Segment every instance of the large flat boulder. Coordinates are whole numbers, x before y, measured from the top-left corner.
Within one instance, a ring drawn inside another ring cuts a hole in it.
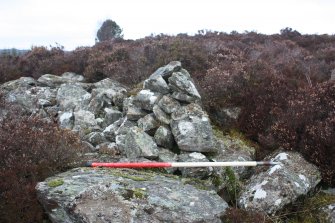
[[[310,191],[320,182],[321,178],[320,173],[316,166],[307,162],[299,153],[293,152],[277,152],[266,159],[282,163],[268,168],[267,168],[257,174],[253,175],[242,191],[238,201],[239,206],[244,209],[262,211],[270,215],[274,214],[285,206],[292,203],[300,196],[306,195]]]
[[[57,175],[37,184],[36,188],[39,200],[44,207],[52,222],[55,223],[75,223],[80,222],[84,223],[131,222],[137,223],[148,222],[156,223],[161,222],[181,222],[185,223],[198,222],[221,222],[220,217],[224,214],[228,204],[213,191],[201,190],[192,185],[186,184],[177,177],[159,175],[155,173],[137,171],[129,169],[106,169],[84,168],[78,168]]]

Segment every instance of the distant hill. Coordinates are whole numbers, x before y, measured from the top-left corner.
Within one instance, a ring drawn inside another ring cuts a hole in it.
[[[29,51],[30,50],[22,49],[24,50],[13,48],[9,49],[0,49],[0,55],[6,54],[11,55],[21,55]]]

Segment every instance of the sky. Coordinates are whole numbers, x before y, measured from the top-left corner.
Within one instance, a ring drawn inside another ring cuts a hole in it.
[[[112,19],[122,28],[125,39],[137,39],[154,34],[166,34],[175,35],[182,33],[195,34],[199,30],[209,30],[229,33],[234,30],[239,32],[254,31],[265,34],[279,33],[284,27],[290,27],[304,34],[335,34],[335,0],[168,0],[94,0],[59,0],[55,1],[47,0],[0,0],[0,49],[7,48],[29,49],[33,46],[54,46],[59,45],[64,46],[66,50],[72,50],[80,46],[90,46],[94,45],[97,31],[105,19]]]

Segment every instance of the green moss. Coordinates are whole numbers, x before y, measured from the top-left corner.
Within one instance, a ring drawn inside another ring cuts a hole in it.
[[[195,178],[181,178],[181,179],[184,184],[188,184],[193,186],[198,189],[203,190],[209,190],[213,189],[211,187],[211,182],[206,180],[202,180]]]
[[[48,186],[51,187],[56,187],[60,186],[64,184],[64,181],[61,179],[54,179],[56,180],[52,180],[48,182]]]
[[[133,189],[133,198],[139,199],[143,199],[147,198],[148,194],[147,196],[145,189],[141,188],[137,188]]]
[[[215,175],[211,177],[212,183],[214,186],[219,187],[224,183],[224,181],[222,177],[218,175]]]
[[[241,190],[241,183],[237,178],[234,171],[231,167],[226,167],[225,170],[226,179],[225,180],[226,186],[226,190],[231,200],[234,201],[238,198],[237,197]]]

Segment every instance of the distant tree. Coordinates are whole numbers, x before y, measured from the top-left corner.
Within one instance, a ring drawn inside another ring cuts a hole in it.
[[[122,30],[120,27],[115,21],[109,19],[105,21],[104,21],[97,33],[97,40],[101,42],[101,41],[110,40],[116,38],[123,38]]]
[[[292,28],[288,27],[285,28],[280,30],[280,34],[283,36],[287,37],[288,38],[293,38],[299,36],[301,36],[301,32],[300,34],[297,30],[293,30]]]

